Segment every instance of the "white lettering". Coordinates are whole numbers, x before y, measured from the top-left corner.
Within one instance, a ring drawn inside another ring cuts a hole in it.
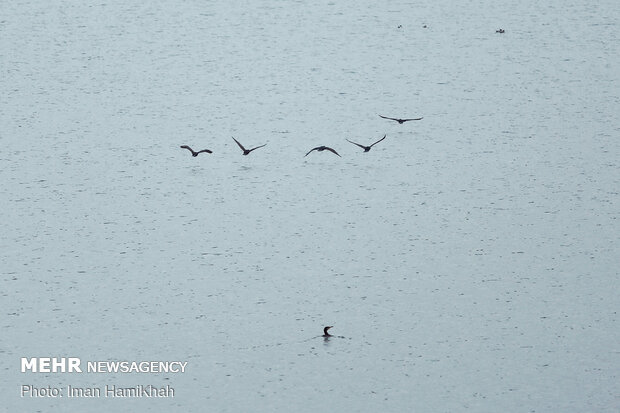
[[[21,358],[21,372],[25,374],[26,370],[30,370],[33,372],[37,372],[37,358],[31,358],[29,361],[28,358]]]
[[[46,373],[47,373],[51,372],[50,368],[51,358],[47,357],[43,358],[39,358],[39,372]]]
[[[31,385],[21,385],[21,397],[51,397],[55,398],[58,397],[62,397],[62,389],[49,386],[41,388],[38,388]]]
[[[81,360],[79,358],[71,357],[69,358],[68,359],[68,371],[71,372],[77,372],[81,373],[82,371],[80,367]]]
[[[52,358],[52,372],[58,372],[59,367],[60,368],[60,372],[64,373],[66,370],[65,358],[64,357],[59,359],[57,358]]]

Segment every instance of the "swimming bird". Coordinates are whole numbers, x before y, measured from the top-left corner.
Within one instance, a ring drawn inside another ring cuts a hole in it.
[[[266,146],[266,144],[255,147],[250,149],[246,149],[242,144],[233,137],[232,138],[237,144],[241,149],[243,151],[243,155],[247,155],[251,152],[259,148]]]
[[[192,154],[193,157],[195,157],[199,154],[203,152],[210,153],[212,153],[212,151],[208,149],[204,149],[196,152],[193,149],[186,145],[183,145],[179,147],[182,148],[189,150]]]
[[[307,152],[305,156],[304,157],[311,153],[311,152],[316,150],[317,151],[321,152],[325,150],[327,150],[341,157],[335,150],[329,147],[325,146],[318,146],[320,147],[316,147]]]
[[[386,135],[384,135],[384,137],[370,145],[371,146],[365,146],[347,139],[346,140],[351,143],[356,145],[365,150],[363,151],[365,152],[369,152],[372,147],[386,138]]]
[[[423,119],[422,117],[418,118],[411,118],[407,119],[393,118],[380,115],[379,115],[380,117],[385,119],[397,121],[400,125],[401,124],[408,121],[415,121]]]
[[[324,333],[323,337],[332,337],[331,333],[330,335],[328,331],[328,330],[332,328],[334,326],[327,326],[325,327],[324,328]]]
[[[496,33],[500,33],[501,34],[505,33],[505,30],[500,28],[501,29],[496,30]]]

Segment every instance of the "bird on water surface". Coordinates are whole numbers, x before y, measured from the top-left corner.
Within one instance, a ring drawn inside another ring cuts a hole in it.
[[[208,149],[204,149],[199,151],[194,151],[193,149],[186,145],[183,145],[179,147],[190,151],[191,152],[193,157],[197,157],[198,155],[199,154],[204,152],[208,153],[212,153],[212,151]]]
[[[334,327],[332,326],[325,326],[323,332],[324,330],[324,334],[323,337],[332,337],[331,333],[330,335],[328,331],[328,330]]]
[[[386,138],[386,135],[384,135],[384,137],[379,140],[368,146],[363,145],[352,141],[348,139],[345,139],[349,142],[360,147],[360,148],[364,149],[364,152],[369,152],[372,147]]]
[[[387,116],[377,115],[385,119],[397,121],[399,124],[403,124],[404,122],[413,121],[417,121],[423,119],[423,117],[417,118],[409,118],[405,119],[386,117]]]
[[[233,137],[232,138],[237,144],[241,149],[243,151],[243,155],[247,155],[253,151],[259,148],[266,146],[266,144],[261,145],[250,149],[246,149],[242,144]]]
[[[325,146],[318,146],[320,147],[316,147],[307,152],[305,156],[304,157],[311,153],[311,152],[316,150],[317,151],[321,152],[325,150],[327,150],[335,154],[340,157],[341,157],[335,150],[329,147]]]

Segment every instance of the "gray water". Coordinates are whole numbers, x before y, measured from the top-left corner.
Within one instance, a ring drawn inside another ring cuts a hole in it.
[[[62,0],[5,2],[0,7],[0,134],[1,257],[0,394],[5,411],[132,411],[295,412],[328,411],[359,412],[614,412],[619,408],[620,338],[618,316],[620,105],[620,6],[615,2],[412,2],[201,2],[76,2]],[[83,360],[187,360],[185,374],[20,373],[20,357],[79,357]],[[175,398],[84,399],[19,397],[22,384],[42,386],[171,385]],[[268,145],[244,157],[231,136],[248,146]],[[388,135],[367,154],[344,138],[367,144]],[[343,158],[324,152],[305,153],[319,144],[334,147]],[[377,116],[425,118],[400,125]],[[179,145],[214,151],[194,158]],[[330,339],[320,337],[324,325],[334,325]]]

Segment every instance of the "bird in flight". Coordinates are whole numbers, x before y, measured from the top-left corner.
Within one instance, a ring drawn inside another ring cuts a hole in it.
[[[411,118],[407,119],[393,118],[380,115],[379,115],[380,117],[385,119],[397,121],[400,125],[401,124],[408,121],[417,121],[423,119],[422,117],[418,118]]]
[[[364,149],[364,152],[369,152],[372,147],[386,138],[386,135],[384,135],[384,137],[370,145],[371,146],[366,146],[352,141],[348,139],[345,139],[349,142],[360,147],[360,148]]]
[[[317,151],[321,152],[325,150],[327,150],[339,156],[340,158],[340,155],[333,149],[329,147],[325,146],[318,146],[320,147],[316,147],[307,152],[305,156],[304,157],[311,153],[311,152],[316,150]]]
[[[250,149],[246,149],[242,144],[233,137],[232,138],[237,144],[241,149],[243,151],[243,155],[247,155],[253,151],[259,148],[266,146],[266,144],[255,147]]]
[[[199,151],[194,151],[193,149],[186,145],[183,145],[179,147],[182,148],[189,150],[192,154],[193,157],[195,157],[199,154],[203,152],[210,153],[212,153],[212,151],[208,149],[204,149]]]

